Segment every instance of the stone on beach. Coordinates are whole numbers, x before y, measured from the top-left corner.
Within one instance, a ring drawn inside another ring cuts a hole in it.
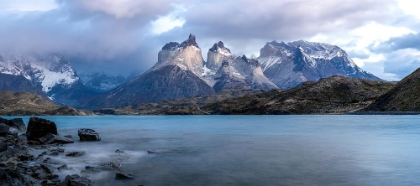
[[[39,141],[43,143],[44,144],[51,144],[56,143],[63,144],[70,143],[74,143],[74,141],[72,139],[57,135],[49,133],[44,136],[40,138],[39,137]]]
[[[85,155],[85,152],[83,151],[72,151],[74,152],[70,152],[66,154],[66,156],[73,157],[77,157]]]
[[[132,179],[134,178],[132,174],[125,173],[120,171],[117,171],[116,174],[115,179],[117,180],[128,179]]]
[[[53,122],[48,120],[35,117],[31,117],[29,121],[27,130],[26,135],[28,140],[33,140],[38,141],[39,139],[40,138],[48,134],[49,133],[56,135],[58,135],[57,130],[56,124]]]
[[[102,139],[99,136],[99,135],[95,130],[86,128],[83,128],[78,130],[78,135],[80,139],[80,141],[99,141]]]
[[[72,175],[67,175],[61,184],[61,186],[92,186],[92,182],[88,178],[79,176],[80,175],[74,174]]]

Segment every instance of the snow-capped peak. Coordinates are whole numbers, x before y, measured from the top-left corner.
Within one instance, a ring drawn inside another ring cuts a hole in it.
[[[80,79],[76,74],[75,70],[71,67],[69,63],[63,56],[56,54],[45,56],[30,55],[10,54],[5,54],[0,56],[0,73],[15,75],[21,75],[36,85],[41,87],[44,92],[48,93],[55,85],[68,86]]]

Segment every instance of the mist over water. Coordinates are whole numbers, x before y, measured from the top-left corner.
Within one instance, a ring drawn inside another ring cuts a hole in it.
[[[76,143],[63,146],[66,152],[84,150],[86,155],[79,157],[52,156],[51,158],[67,164],[74,172],[88,177],[97,185],[272,185],[420,185],[420,135],[419,116],[92,116],[87,117],[42,117],[56,122],[60,133],[64,135],[72,135]],[[94,166],[115,161],[122,165],[124,172],[133,174],[135,179],[125,181],[115,180],[115,171],[102,171],[98,173],[84,174],[79,172],[86,166]],[[78,142],[77,128],[91,128],[97,131],[103,139],[99,142]],[[71,171],[60,173],[61,179]],[[125,153],[114,153],[118,149]],[[155,151],[160,153],[150,153],[146,151]]]

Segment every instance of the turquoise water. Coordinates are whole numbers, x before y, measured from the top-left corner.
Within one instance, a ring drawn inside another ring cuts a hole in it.
[[[86,150],[86,155],[80,158],[54,157],[58,162],[67,163],[78,175],[85,165],[93,166],[111,161],[120,163],[126,172],[134,175],[135,179],[127,181],[114,180],[114,172],[104,172],[86,175],[98,185],[272,185],[420,185],[420,116],[313,116],[100,116],[78,117],[41,117],[54,121],[57,125],[60,133],[64,135],[72,135],[73,139],[77,139],[77,128],[92,128],[100,134],[102,142],[80,142],[76,140],[74,144],[65,145],[66,151],[77,150]],[[147,150],[160,150],[165,153],[147,154]],[[114,153],[116,149],[124,150],[123,154]],[[59,173],[64,176],[72,171]]]

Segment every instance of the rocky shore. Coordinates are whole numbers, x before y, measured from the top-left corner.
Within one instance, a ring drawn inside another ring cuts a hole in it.
[[[106,162],[93,166],[85,166],[85,169],[81,171],[74,168],[70,165],[64,163],[60,161],[60,157],[67,157],[76,158],[84,156],[87,153],[83,151],[73,151],[67,152],[65,148],[66,144],[74,143],[72,136],[59,134],[55,123],[51,121],[35,117],[31,117],[27,126],[21,118],[17,118],[9,120],[0,118],[0,185],[4,186],[39,185],[64,186],[95,185],[95,183],[89,179],[89,175],[95,174],[105,171],[114,171],[116,180],[127,179],[132,179],[134,175],[124,172],[123,167],[117,162]],[[83,128],[78,130],[78,136],[80,141],[100,141],[101,139],[95,130]],[[115,153],[120,154],[125,152],[117,149]]]

